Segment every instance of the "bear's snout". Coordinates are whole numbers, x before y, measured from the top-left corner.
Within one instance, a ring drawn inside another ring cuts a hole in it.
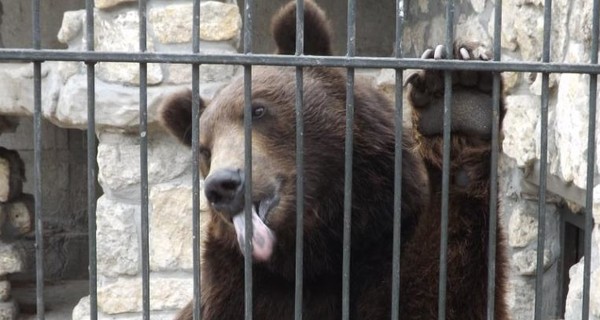
[[[242,171],[240,170],[226,168],[220,169],[210,174],[205,181],[205,194],[210,204],[215,210],[225,214],[226,218],[230,219],[235,215],[242,211],[244,207],[244,183]]]

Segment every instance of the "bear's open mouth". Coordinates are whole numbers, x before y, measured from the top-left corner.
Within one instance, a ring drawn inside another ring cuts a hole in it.
[[[279,204],[279,196],[275,194],[259,201],[253,202],[251,222],[252,224],[252,234],[251,238],[252,248],[252,257],[258,261],[265,261],[269,260],[273,252],[276,240],[274,232],[267,226],[267,219],[271,210]],[[237,237],[238,243],[242,253],[245,254],[246,240],[246,217],[244,209],[232,218]]]

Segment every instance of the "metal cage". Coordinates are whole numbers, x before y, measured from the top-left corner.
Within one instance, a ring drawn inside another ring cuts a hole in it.
[[[551,10],[553,1],[545,0],[544,10],[543,57],[542,62],[501,62],[500,47],[502,13],[502,0],[495,0],[493,60],[489,62],[440,60],[436,61],[403,57],[402,46],[405,1],[396,1],[395,52],[393,57],[355,57],[355,0],[348,0],[347,51],[345,56],[303,56],[303,32],[297,32],[296,53],[292,56],[277,56],[265,54],[253,54],[251,31],[253,21],[252,0],[245,0],[243,39],[243,53],[222,55],[200,53],[199,29],[200,17],[200,0],[193,0],[193,50],[188,53],[151,53],[146,51],[146,0],[139,0],[139,52],[94,52],[94,0],[86,0],[87,51],[79,52],[42,49],[40,31],[40,0],[33,0],[33,43],[31,49],[0,49],[0,61],[30,61],[34,71],[34,178],[37,293],[37,319],[44,319],[44,270],[42,225],[43,213],[42,181],[41,90],[41,67],[44,61],[78,61],[87,64],[88,121],[87,134],[88,154],[89,280],[91,319],[97,319],[96,220],[96,184],[97,175],[94,164],[96,160],[95,120],[95,64],[99,62],[123,62],[140,63],[140,150],[141,158],[143,319],[150,319],[148,208],[147,63],[188,63],[192,69],[193,112],[193,234],[198,239],[200,235],[199,207],[200,195],[200,176],[198,170],[199,68],[200,64],[233,64],[243,66],[245,86],[245,167],[251,167],[251,74],[253,65],[295,66],[296,70],[297,171],[303,173],[303,90],[302,85],[303,67],[314,65],[345,68],[347,72],[347,108],[345,158],[346,163],[345,178],[343,269],[343,319],[349,319],[350,216],[352,185],[352,129],[354,108],[353,93],[355,68],[387,68],[396,70],[396,129],[395,202],[399,204],[401,191],[401,159],[403,73],[404,69],[445,69],[444,141],[441,244],[438,319],[445,319],[447,227],[448,220],[450,116],[451,86],[452,82],[450,70],[485,70],[494,72],[494,127],[492,141],[493,152],[491,168],[489,268],[488,273],[488,319],[493,319],[494,312],[496,215],[497,190],[499,95],[500,71],[529,72],[542,73],[541,128],[541,162],[539,176],[539,196],[537,260],[542,262],[545,234],[545,208],[547,173],[549,74],[554,73],[574,73],[589,74],[589,117],[587,181],[585,217],[579,224],[584,230],[583,256],[591,256],[593,166],[595,150],[597,79],[600,69],[598,56],[600,0],[593,0],[593,18],[591,64],[567,64],[550,62]],[[296,286],[295,290],[296,312],[295,319],[301,319],[303,249],[302,244],[303,180],[301,175],[297,182]],[[394,221],[395,241],[393,266],[392,319],[400,319],[398,307],[400,279],[400,206],[395,204]],[[252,271],[251,254],[245,254],[245,279],[246,319],[252,319]],[[195,306],[194,319],[200,319],[200,300],[199,245],[196,240],[193,247],[194,261],[194,286]],[[586,259],[584,270],[584,290],[582,319],[589,319],[590,305],[590,259]],[[454,36],[454,0],[446,0],[446,47],[452,47]],[[535,319],[542,319],[542,283],[543,263],[537,263]],[[245,170],[246,192],[245,219],[251,218],[251,170]],[[304,0],[297,0],[297,31],[304,28]],[[246,250],[250,250],[250,237],[246,237]],[[246,232],[251,232],[252,224],[246,224]]]

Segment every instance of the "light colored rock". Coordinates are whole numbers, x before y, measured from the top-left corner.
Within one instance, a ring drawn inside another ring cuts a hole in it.
[[[78,36],[82,37],[81,36],[82,31],[85,17],[85,10],[81,10],[77,11],[68,11],[64,13],[62,24],[57,36],[58,40],[63,44],[67,44]]]
[[[534,240],[537,236],[538,220],[531,215],[538,209],[533,205],[522,204],[518,206],[512,211],[508,225],[508,242],[511,247],[522,248],[526,246]]]
[[[22,271],[24,267],[23,260],[22,252],[13,244],[7,244],[0,241],[0,277],[5,275]]]
[[[10,282],[7,280],[0,280],[0,302],[4,302],[8,300],[10,298],[11,286]]]
[[[126,204],[109,199],[105,194],[97,200],[97,247],[98,273],[105,276],[115,277],[121,275],[136,275],[139,270],[139,250],[138,237],[136,227],[136,220],[139,220],[140,212],[139,205],[132,205]]]
[[[535,275],[537,266],[537,254],[536,250],[527,249],[515,253],[512,257],[512,261],[515,268],[519,275]],[[555,260],[554,254],[549,250],[545,248],[543,257],[544,269],[545,270],[550,267],[550,266]]]
[[[584,258],[578,263],[572,266],[569,271],[569,276],[570,280],[569,284],[569,288],[566,301],[565,315],[564,320],[581,320],[582,318],[581,311],[583,302],[583,280]],[[590,319],[587,320],[600,320],[600,269],[596,269],[592,268],[592,272],[590,282]]]
[[[534,282],[523,277],[516,277],[509,280],[508,287],[507,302],[510,313],[513,317],[512,320],[529,320],[533,318],[534,306],[532,302],[535,298],[535,286]]]
[[[17,307],[14,301],[9,301],[7,302],[0,302],[0,320],[16,320],[17,318]]]
[[[104,132],[99,135],[100,142],[98,146],[98,152],[99,180],[105,190],[109,190],[114,192],[127,190],[124,194],[133,199],[139,198],[140,168],[140,159],[139,138],[134,135],[126,135]],[[191,150],[164,133],[159,131],[150,133],[148,149],[148,174],[150,184],[165,182],[185,175],[191,172]]]
[[[200,38],[209,41],[220,41],[231,40],[239,37],[241,26],[241,18],[237,5],[224,3],[216,1],[206,1],[201,3],[200,16]],[[149,20],[153,27],[154,32],[158,40],[162,43],[188,43],[192,41],[192,28],[193,4],[175,4],[164,7],[156,7],[151,10],[149,16]]]
[[[503,146],[503,152],[517,161],[517,165],[522,166],[526,165],[536,158],[536,137],[539,137],[539,131],[535,129],[539,119],[539,101],[533,97],[528,95],[517,95],[513,96],[508,96],[505,101],[506,113],[503,124],[503,131],[504,135]]]
[[[77,305],[74,308],[72,314],[72,320],[89,320],[90,318],[90,297],[88,296],[84,296],[86,297],[81,298]]]
[[[193,269],[193,262],[192,247],[193,243],[192,222],[192,185],[175,186],[171,184],[162,184],[152,188],[150,195],[151,214],[150,223],[150,268],[154,271],[168,270]],[[208,217],[202,212],[206,212],[207,199],[201,198],[201,234],[200,243],[203,243]]]
[[[214,1],[201,2],[201,8],[200,19],[201,23],[200,28],[200,38],[207,41],[221,41],[239,38],[242,22],[238,7],[236,4],[230,4]]]
[[[98,305],[100,310],[105,313],[110,315],[131,312],[142,312],[142,281],[139,279],[120,278],[116,282],[98,289]],[[151,277],[150,282],[150,310],[160,310],[179,309],[185,306],[193,297],[193,289],[191,279],[173,278]]]
[[[30,116],[33,114],[34,105],[33,72],[30,64],[12,63],[11,64],[3,63],[0,68],[0,101],[0,111],[3,115]],[[50,118],[56,107],[61,82],[58,78],[58,74],[52,71],[56,66],[56,62],[47,62],[42,65],[42,97],[41,101],[42,105],[42,111],[45,117]]]
[[[122,52],[139,52],[139,18],[137,10],[132,10],[119,13],[116,17],[101,15],[96,15],[94,22],[95,28],[95,51]],[[115,82],[133,85],[140,85],[140,64],[130,63],[99,62],[96,67],[97,73],[97,77],[108,82]],[[163,78],[161,67],[157,64],[147,64],[147,83],[151,85],[160,83]],[[153,48],[152,37],[147,37],[147,51],[152,52]]]
[[[131,2],[137,2],[137,0],[95,0],[95,7],[100,9],[104,9],[112,7],[122,3]]]
[[[470,1],[472,6],[475,11],[475,12],[480,13],[484,11],[486,1],[484,0],[472,0]]]
[[[239,68],[238,66],[230,65],[224,65],[204,64],[200,66],[200,83],[222,82],[230,80],[236,73]],[[190,84],[192,80],[192,68],[190,65],[178,64],[168,64],[166,66],[168,77],[166,82],[170,84]],[[204,52],[207,53],[219,53],[217,52]]]

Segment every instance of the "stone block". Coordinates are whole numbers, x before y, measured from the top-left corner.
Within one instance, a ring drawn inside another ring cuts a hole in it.
[[[149,15],[149,21],[152,25],[153,30],[156,37],[159,42],[167,44],[172,43],[188,43],[192,41],[192,26],[193,4],[176,4],[151,9]],[[200,16],[200,39],[210,41],[222,41],[231,40],[239,37],[241,26],[241,18],[237,5],[224,3],[215,1],[206,1],[201,3]]]
[[[140,211],[139,205],[132,205],[123,203],[109,199],[105,194],[97,200],[97,247],[98,273],[105,276],[114,277],[121,275],[136,275],[139,270],[139,259],[140,255],[139,248],[136,221],[139,221]]]
[[[115,16],[96,15],[94,22],[95,26],[95,51],[118,52],[139,52],[139,18],[137,10],[132,10],[119,13]],[[140,70],[139,64],[133,63],[123,63],[99,62],[96,67],[97,77],[105,81],[110,82],[124,83],[130,85],[140,85],[140,80],[139,76]],[[160,83],[163,78],[162,70],[159,64],[147,64],[147,83],[151,85]],[[152,52],[154,47],[151,37],[147,37],[147,51]]]
[[[0,202],[7,202],[12,200],[21,194],[24,178],[25,180],[24,164],[19,155],[16,151],[0,147]]]
[[[123,313],[142,312],[142,283],[141,279],[119,278],[116,282],[99,288],[98,293],[98,307],[104,313],[111,315]],[[159,277],[151,277],[150,282],[150,310],[171,310],[183,308],[193,297],[193,288],[191,279]]]
[[[536,274],[537,262],[537,251],[532,249],[527,249],[515,253],[512,257],[512,263],[515,268],[517,273],[521,275],[526,275],[528,276]],[[543,270],[547,269],[555,262],[556,258],[550,249],[544,250],[543,261],[544,265]]]
[[[522,167],[528,164],[536,158],[536,140],[539,136],[539,132],[537,126],[540,117],[539,110],[539,100],[529,95],[517,95],[506,97],[505,104],[507,110],[503,124],[503,131],[504,137],[503,142],[503,152],[510,157],[516,160],[518,166]]]
[[[0,303],[3,302],[5,302],[10,298],[11,294],[11,285],[9,281],[5,279],[4,280],[0,280]]]
[[[100,141],[98,149],[99,180],[105,190],[117,191],[127,189],[132,193],[128,196],[139,196],[140,170],[140,160],[139,141],[137,136],[106,133],[99,134]],[[190,149],[182,145],[163,132],[151,133],[148,148],[148,161],[149,183],[154,184],[168,181],[182,176],[191,172],[191,153]]]
[[[537,233],[538,223],[537,219],[532,214],[538,210],[536,206],[522,200],[513,210],[508,223],[508,242],[511,247],[520,248],[525,247],[537,238]]]
[[[22,252],[13,244],[8,244],[0,242],[0,277],[5,275],[22,271],[24,267],[23,260]]]
[[[150,226],[150,264],[151,270],[175,270],[186,269],[191,270],[193,266],[192,247],[193,243],[192,222],[192,185],[176,186],[169,184],[164,184],[153,187],[150,194],[151,213]],[[201,235],[200,242],[203,242],[208,218],[205,213],[207,202],[205,198],[201,198]]]
[[[0,320],[16,320],[17,318],[17,307],[15,302],[13,301],[10,301],[6,302],[0,302]]]
[[[137,2],[137,0],[95,0],[94,3],[95,3],[95,7],[101,9],[105,9],[118,5],[122,3],[131,2]]]
[[[200,83],[223,82],[230,80],[236,73],[239,69],[239,66],[229,65],[222,65],[204,64],[200,66]],[[168,77],[165,83],[174,84],[190,84],[192,81],[192,69],[190,65],[176,64],[168,64],[166,66]],[[215,51],[213,52],[203,52],[206,53],[223,53],[221,52]]]

